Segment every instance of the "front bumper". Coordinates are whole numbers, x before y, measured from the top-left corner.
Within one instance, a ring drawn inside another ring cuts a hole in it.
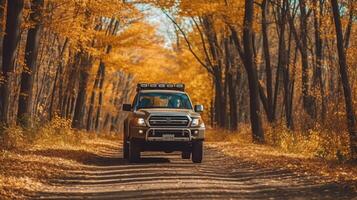
[[[154,127],[156,128],[148,127],[132,127],[130,130],[130,139],[140,140],[144,140],[150,142],[187,142],[199,140],[204,140],[205,128],[199,127],[159,127]]]

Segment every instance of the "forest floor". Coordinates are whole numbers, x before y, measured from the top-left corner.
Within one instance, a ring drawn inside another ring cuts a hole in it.
[[[26,198],[43,199],[80,199],[84,198],[97,199],[205,199],[335,199],[352,199],[357,197],[357,168],[355,163],[340,163],[304,157],[300,155],[283,153],[277,149],[271,147],[246,143],[220,142],[206,142],[204,162],[200,164],[193,164],[188,160],[182,160],[178,153],[167,154],[161,153],[143,153],[143,158],[140,163],[130,164],[122,158],[121,139],[104,139],[96,138],[84,140],[80,145],[55,147],[32,147],[25,150],[2,151],[0,157],[0,197],[7,199],[22,199]]]

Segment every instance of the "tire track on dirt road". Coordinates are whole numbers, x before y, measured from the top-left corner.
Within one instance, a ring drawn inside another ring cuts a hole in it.
[[[227,156],[206,144],[204,162],[200,164],[194,164],[189,160],[182,160],[180,154],[176,153],[168,154],[152,152],[144,152],[140,163],[131,164],[122,159],[121,149],[106,148],[102,150],[98,157],[90,161],[83,170],[70,172],[71,176],[56,180],[52,180],[52,184],[45,187],[32,198],[37,199],[158,199],[353,199],[357,194],[341,185],[334,183],[319,183],[320,178],[296,174],[288,170],[268,168]]]

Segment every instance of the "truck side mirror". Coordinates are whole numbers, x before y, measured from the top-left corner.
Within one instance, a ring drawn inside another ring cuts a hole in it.
[[[196,113],[197,112],[203,112],[204,110],[204,109],[203,105],[195,105],[194,109]]]
[[[132,109],[132,108],[131,104],[123,104],[122,109],[124,111],[131,111]]]

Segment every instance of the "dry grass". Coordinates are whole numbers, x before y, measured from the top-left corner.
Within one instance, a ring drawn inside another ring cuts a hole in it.
[[[286,169],[299,173],[315,175],[324,177],[324,181],[329,181],[344,182],[357,189],[357,163],[345,160],[348,156],[348,143],[345,135],[339,135],[332,133],[313,131],[308,133],[288,132],[284,129],[266,129],[266,137],[268,145],[260,145],[252,143],[251,134],[248,126],[243,126],[240,132],[235,133],[213,130],[207,131],[207,137],[208,145],[221,151],[228,155],[241,160],[257,163],[262,166]]]
[[[107,145],[115,136],[107,135],[103,135],[99,136],[93,133],[89,133],[77,132],[70,129],[70,122],[58,118],[38,129],[25,131],[20,128],[16,127],[9,128],[3,131],[0,153],[0,195],[1,199],[21,199],[42,187],[49,180],[61,177],[66,176],[68,171],[72,169],[80,169],[88,158],[96,155],[98,150]]]
[[[349,138],[347,132],[324,129],[311,129],[308,131],[291,131],[284,127],[280,126],[273,128],[266,126],[265,129],[265,136],[266,144],[276,148],[283,153],[291,153],[298,154],[305,157],[312,158],[320,158],[326,160],[330,160],[342,162],[348,161],[350,157],[349,148]],[[239,131],[235,132],[231,132],[222,130],[208,130],[206,135],[207,141],[217,142],[218,141],[222,141],[236,143],[251,143],[252,139],[250,125],[242,124]]]

